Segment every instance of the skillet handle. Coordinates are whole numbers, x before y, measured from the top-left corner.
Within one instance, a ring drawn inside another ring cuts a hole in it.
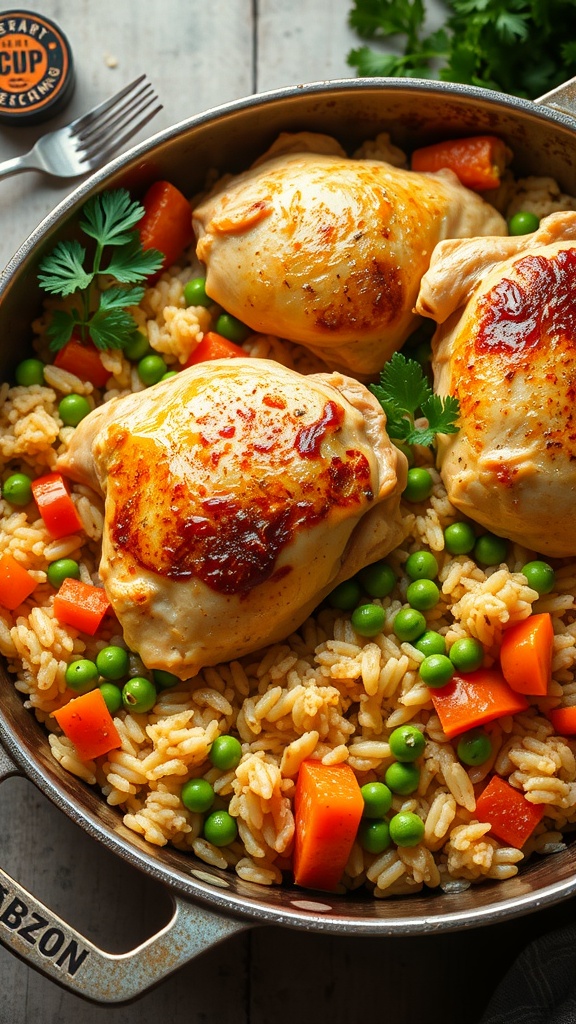
[[[174,913],[165,927],[136,948],[126,953],[112,954],[100,949],[54,913],[0,868],[0,942],[30,966],[77,995],[102,1004],[122,1003],[135,998],[210,947],[239,932],[251,927],[250,923],[223,916],[211,910],[172,895]],[[20,773],[0,746],[0,781]]]
[[[547,106],[554,110],[576,117],[576,76],[535,100],[536,104]]]

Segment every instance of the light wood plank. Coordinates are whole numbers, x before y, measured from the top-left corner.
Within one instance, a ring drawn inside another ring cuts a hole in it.
[[[339,0],[295,0],[290,5],[280,0],[260,0],[258,21],[257,52],[258,88],[263,91],[301,83],[354,77],[354,73],[345,60],[352,46],[358,45],[358,39],[349,27],[347,16],[351,3]]]

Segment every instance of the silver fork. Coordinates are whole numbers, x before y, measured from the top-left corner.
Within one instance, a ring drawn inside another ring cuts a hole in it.
[[[110,98],[65,126],[42,136],[27,154],[0,163],[0,177],[12,175],[21,171],[36,170],[58,177],[70,178],[83,175],[100,167],[127,141],[162,109],[150,82],[146,80],[146,75],[142,75]]]

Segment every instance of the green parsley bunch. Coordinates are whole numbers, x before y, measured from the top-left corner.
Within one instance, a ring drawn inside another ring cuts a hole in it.
[[[43,289],[52,295],[74,296],[67,309],[53,309],[47,330],[51,351],[59,351],[75,333],[81,341],[90,339],[98,349],[123,348],[138,326],[128,308],[138,305],[143,297],[145,288],[141,282],[161,268],[164,255],[155,249],[143,250],[136,226],[144,214],[143,206],[132,199],[126,188],[104,192],[89,199],[81,210],[80,229],[93,241],[91,256],[88,260],[86,247],[76,240],[61,241],[40,263],[38,279]],[[100,287],[112,280],[110,287]]]
[[[444,0],[446,14],[443,26],[433,33],[427,33],[425,0],[355,0],[349,15],[349,24],[362,38],[395,44],[395,52],[387,53],[365,46],[349,51],[348,62],[361,78],[376,76],[433,78],[487,88],[534,100],[576,74],[576,0]]]

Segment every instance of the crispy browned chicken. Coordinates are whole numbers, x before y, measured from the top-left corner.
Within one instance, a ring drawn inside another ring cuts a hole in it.
[[[201,667],[238,657],[289,635],[336,584],[394,548],[403,536],[398,503],[406,481],[406,458],[388,440],[385,417],[377,401],[363,385],[338,374],[303,376],[272,361],[238,357],[199,364],[145,391],[114,400],[91,413],[77,427],[68,452],[59,461],[63,473],[105,494],[105,524],[100,574],[127,641],[148,667],[165,669],[187,679]]]
[[[543,554],[558,556],[576,555],[574,512],[576,505],[576,213],[565,212],[545,217],[536,233],[517,237],[444,242],[436,248],[430,269],[423,279],[416,308],[439,323],[433,342],[434,387],[441,395],[454,394],[460,401],[460,431],[455,435],[439,437],[439,465],[449,498],[456,507],[493,532]]]
[[[210,297],[257,332],[274,334],[305,345],[332,367],[364,377],[376,374],[394,351],[400,347],[417,323],[413,309],[422,275],[428,267],[433,247],[443,238],[507,234],[506,223],[496,210],[460,184],[451,170],[428,174],[412,172],[374,159],[349,159],[332,138],[305,133],[291,137],[292,148],[309,151],[273,153],[247,172],[225,180],[194,209],[193,222],[198,241],[196,254],[206,266],[206,288]]]

